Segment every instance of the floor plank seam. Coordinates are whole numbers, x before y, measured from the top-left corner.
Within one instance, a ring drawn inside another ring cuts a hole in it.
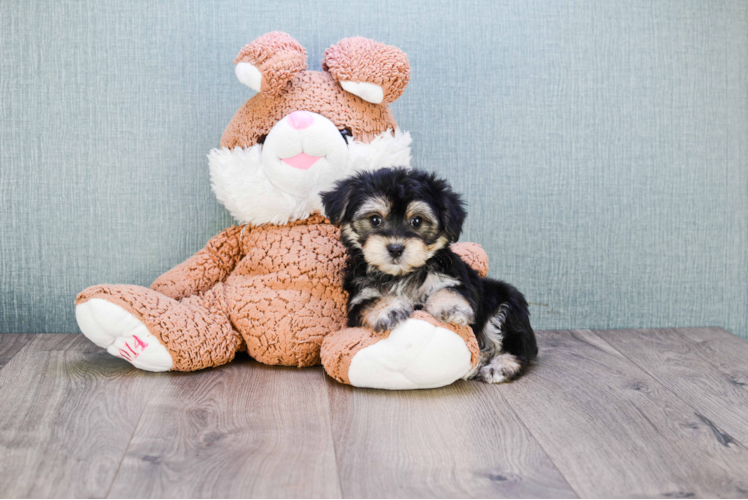
[[[333,412],[330,395],[330,387],[327,380],[327,376],[324,371],[320,371],[328,401],[327,406],[330,431],[330,438],[332,441],[333,453],[335,461],[335,466],[338,485],[340,493],[340,498],[347,498],[344,493],[340,476],[340,465],[338,459],[338,452],[335,441],[335,435],[332,420],[332,412]]]
[[[583,498],[581,494],[574,488],[555,462],[553,458],[547,451],[539,439],[534,434],[522,418],[520,414],[504,396],[499,389],[498,393],[509,408],[516,416],[518,420],[528,433],[535,441],[541,450],[546,456],[551,464],[558,472],[573,493],[579,498]]]
[[[0,371],[6,366],[22,351],[33,341],[37,334],[16,334],[22,336],[29,336],[28,340],[22,340],[23,344],[20,349],[19,349],[8,358],[4,363],[0,359]],[[0,334],[1,335],[17,335],[15,334]]]
[[[646,369],[610,343],[603,337],[599,335],[593,330],[587,330],[632,364],[654,380],[656,382],[665,390],[673,395],[691,409],[696,417],[703,421],[704,418],[698,409],[678,394],[679,393],[664,382],[655,374]],[[735,443],[744,448],[748,448],[745,443],[737,440],[731,435],[729,435],[730,439]],[[722,427],[721,422],[717,422]]]
[[[153,381],[152,386],[139,417],[134,428],[130,438],[121,458],[106,494],[103,498],[109,498],[113,487],[115,483],[121,468],[121,466],[128,452],[133,439],[139,428],[144,415],[154,391],[156,382],[162,375],[161,373],[156,373]]]

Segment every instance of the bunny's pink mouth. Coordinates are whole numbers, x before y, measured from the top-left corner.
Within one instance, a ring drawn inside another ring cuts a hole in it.
[[[284,158],[281,160],[288,165],[294,168],[301,169],[305,170],[311,168],[311,166],[322,157],[312,156],[308,155],[303,152],[295,156],[288,158]]]

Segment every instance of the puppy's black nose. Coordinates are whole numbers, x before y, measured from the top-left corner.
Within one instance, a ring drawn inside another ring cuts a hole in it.
[[[396,258],[401,256],[405,250],[405,246],[403,244],[397,243],[391,243],[393,244],[388,244],[386,248],[391,256]]]

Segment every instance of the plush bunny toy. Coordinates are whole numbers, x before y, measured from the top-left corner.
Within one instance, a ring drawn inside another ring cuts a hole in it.
[[[223,134],[221,146],[208,154],[214,194],[240,223],[212,238],[203,249],[156,280],[149,288],[130,285],[97,285],[84,290],[76,299],[76,318],[83,333],[96,344],[141,369],[153,371],[191,371],[229,363],[238,351],[245,351],[260,363],[303,367],[323,363],[330,377],[355,386],[400,389],[444,386],[466,375],[477,362],[478,347],[471,329],[440,324],[421,310],[392,331],[379,334],[364,328],[346,329],[346,298],[341,283],[346,256],[337,230],[322,214],[319,193],[331,187],[334,182],[359,170],[410,164],[410,135],[400,131],[387,105],[405,92],[410,70],[407,58],[399,49],[359,37],[342,40],[324,53],[323,71],[307,71],[305,48],[287,34],[275,32],[266,34],[242,49],[235,61],[237,79],[259,93],[240,107]],[[454,247],[466,261],[485,274],[488,258],[477,244],[458,244]]]

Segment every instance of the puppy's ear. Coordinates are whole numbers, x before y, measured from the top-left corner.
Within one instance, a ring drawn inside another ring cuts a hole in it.
[[[450,240],[450,242],[456,242],[461,234],[464,221],[467,215],[465,208],[465,204],[460,195],[447,187],[443,191],[441,197],[441,210],[442,222],[445,232]]]
[[[342,224],[352,195],[354,191],[355,180],[351,178],[338,181],[335,186],[331,191],[324,192],[320,194],[325,214],[332,224],[338,226]]]

